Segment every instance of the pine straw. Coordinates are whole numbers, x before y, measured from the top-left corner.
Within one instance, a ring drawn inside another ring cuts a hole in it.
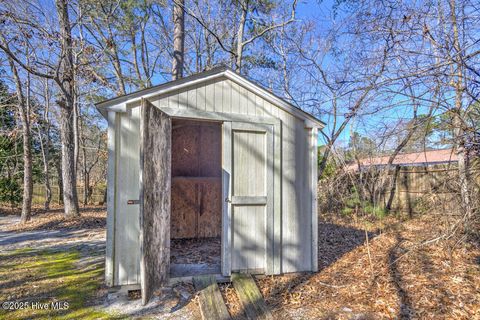
[[[235,289],[234,288],[232,283],[222,283],[218,285],[222,295],[223,299],[231,316],[235,320],[245,320],[247,319],[244,313]]]
[[[104,229],[106,225],[106,211],[104,206],[88,206],[90,207],[80,208],[80,217],[72,218],[66,218],[62,207],[53,207],[50,211],[46,212],[42,209],[33,207],[31,220],[23,224],[19,223],[11,224],[4,227],[5,231],[21,232],[37,230],[67,230],[90,229]],[[1,211],[3,214],[6,209],[2,207]],[[20,211],[16,212],[19,216]]]
[[[376,234],[370,233],[369,246],[372,264],[371,266],[366,244],[360,241],[358,235],[362,233],[365,241],[365,231],[358,231],[358,225],[352,226],[340,220],[319,225],[319,272],[315,274],[291,275],[268,277],[256,280],[260,289],[273,311],[279,316],[287,316],[297,309],[294,317],[325,319],[348,319],[352,318],[377,319],[401,318],[405,317],[427,319],[480,319],[480,250],[478,242],[460,241],[454,239],[433,241],[426,244],[421,243],[439,236],[446,221],[437,216],[431,215],[404,222],[395,221],[391,218],[380,225],[369,224],[370,231],[380,227]]]
[[[176,239],[171,239],[170,247],[171,257],[171,263],[186,264],[203,264],[220,265],[221,245],[221,238],[213,237],[212,238]]]

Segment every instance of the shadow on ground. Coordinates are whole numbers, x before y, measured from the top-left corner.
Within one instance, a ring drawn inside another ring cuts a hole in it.
[[[366,243],[368,237],[369,241],[376,237],[379,233],[369,232],[365,230],[337,224],[331,222],[321,221],[318,227],[318,272],[321,272],[350,252]],[[301,273],[297,275],[288,275],[288,280],[283,282],[276,282],[273,295],[287,295],[305,286],[311,278],[319,273]],[[331,310],[321,315],[320,319],[335,319],[344,317],[346,315],[344,311],[340,310]],[[299,310],[288,310],[288,316],[295,318],[303,318],[318,317],[318,313],[310,315],[295,313]],[[361,314],[349,313],[346,318],[370,319],[371,317],[367,314]],[[241,311],[241,315],[235,318],[236,320],[245,319]],[[272,304],[270,307],[275,308]]]
[[[371,239],[377,236],[377,233],[367,232],[364,230],[348,227],[327,222],[320,222],[318,229],[318,264],[319,272],[331,265],[347,253],[364,244],[367,236]]]
[[[25,247],[32,246],[32,242],[38,242],[34,245],[37,247],[43,247],[47,246],[54,249],[58,246],[51,243],[56,242],[74,240],[77,238],[84,238],[88,237],[91,231],[87,230],[80,230],[76,231],[72,230],[47,230],[43,231],[39,230],[40,231],[31,231],[19,233],[17,232],[0,232],[0,247],[3,250],[19,249]],[[97,245],[104,246],[104,240],[97,237],[90,239]],[[88,247],[89,241],[82,239],[81,242]]]

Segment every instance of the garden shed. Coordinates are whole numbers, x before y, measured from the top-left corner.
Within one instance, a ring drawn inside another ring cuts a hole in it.
[[[154,290],[172,278],[211,272],[226,277],[237,271],[274,275],[282,273],[317,270],[317,147],[318,131],[324,124],[318,119],[276,96],[266,89],[225,67],[221,67],[98,103],[97,108],[108,121],[108,176],[106,274],[107,284],[111,286],[140,285],[144,299],[148,299]]]

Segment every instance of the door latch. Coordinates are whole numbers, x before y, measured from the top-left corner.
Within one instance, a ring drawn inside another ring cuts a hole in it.
[[[127,205],[130,205],[139,204],[139,200],[128,200],[127,203]]]

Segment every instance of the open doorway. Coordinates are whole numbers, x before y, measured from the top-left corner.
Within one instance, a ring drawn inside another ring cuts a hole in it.
[[[222,140],[221,135],[222,125],[218,122],[194,121],[190,120],[174,119],[172,123],[172,169],[171,212],[170,277],[181,277],[202,274],[219,274],[221,267],[222,195],[221,170]]]

